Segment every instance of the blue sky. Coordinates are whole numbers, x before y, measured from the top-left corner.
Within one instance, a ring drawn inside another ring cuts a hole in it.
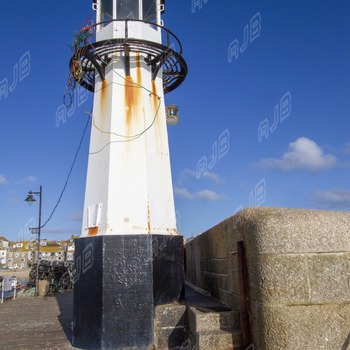
[[[189,70],[188,77],[179,88],[165,96],[167,104],[177,104],[180,109],[180,124],[168,128],[179,233],[188,237],[204,231],[243,208],[254,205],[339,210],[350,210],[350,21],[350,1],[308,1],[168,0],[163,23],[180,38]],[[62,101],[68,76],[69,48],[74,34],[89,17],[94,18],[90,0],[33,1],[17,0],[2,0],[0,75],[0,143],[0,234],[12,240],[33,238],[27,229],[37,225],[38,203],[28,207],[24,201],[29,190],[36,191],[43,185],[43,222],[47,219],[59,198],[77,148],[92,105],[92,95],[81,90],[79,94],[83,102],[62,113]],[[72,234],[80,234],[85,186],[89,136],[87,132],[66,190],[54,215],[44,228],[42,237],[50,239],[66,239]]]

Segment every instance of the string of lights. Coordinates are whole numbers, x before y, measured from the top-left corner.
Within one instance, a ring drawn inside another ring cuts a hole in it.
[[[87,49],[87,45],[90,44],[90,39],[93,35],[95,31],[95,27],[92,20],[88,19],[81,28],[79,33],[74,33],[74,37],[72,45],[68,45],[71,49],[73,53],[73,56],[70,67],[70,73],[68,77],[66,88],[63,99],[64,104],[67,108],[71,106],[74,96],[74,92],[76,88],[77,84],[82,79],[84,74],[81,62],[81,58],[85,53]],[[69,97],[69,99],[66,98]]]

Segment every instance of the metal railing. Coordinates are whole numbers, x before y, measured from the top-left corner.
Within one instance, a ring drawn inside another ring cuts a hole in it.
[[[141,22],[149,25],[158,29],[160,29],[162,37],[163,37],[163,32],[165,32],[164,35],[166,41],[164,45],[169,48],[178,46],[179,50],[176,51],[178,52],[181,56],[183,51],[181,43],[179,39],[173,32],[159,24],[142,20],[132,19],[112,19],[114,20],[110,20],[101,22],[82,28],[82,32],[84,29],[85,31],[97,28],[103,25],[107,25],[114,22],[120,22],[120,23],[124,22],[125,24],[124,36],[126,40],[127,39],[129,38],[129,27],[128,23],[131,22]],[[171,44],[174,38],[176,45]]]

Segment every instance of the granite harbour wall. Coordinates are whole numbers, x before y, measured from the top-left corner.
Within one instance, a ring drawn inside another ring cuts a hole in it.
[[[239,293],[237,251],[237,241],[243,241],[246,257],[249,317],[254,347],[257,350],[334,349],[345,350],[350,347],[350,212],[342,212],[261,207],[251,207],[243,210],[186,243],[186,279],[191,283],[209,292],[216,298],[234,308],[239,309]]]

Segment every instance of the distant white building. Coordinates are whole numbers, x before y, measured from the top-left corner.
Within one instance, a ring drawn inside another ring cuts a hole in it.
[[[22,269],[23,268],[27,268],[29,264],[28,258],[28,254],[25,248],[15,248],[11,251],[7,252],[7,266],[9,269],[18,268]]]
[[[0,249],[0,264],[2,267],[6,267],[7,266],[6,262],[7,262],[6,258],[7,254],[7,250],[5,249]]]
[[[9,248],[9,242],[6,238],[2,237],[0,237],[0,248]]]
[[[40,242],[40,246],[43,246],[41,247],[46,246],[47,246],[48,242],[47,243],[47,239],[41,239]]]

